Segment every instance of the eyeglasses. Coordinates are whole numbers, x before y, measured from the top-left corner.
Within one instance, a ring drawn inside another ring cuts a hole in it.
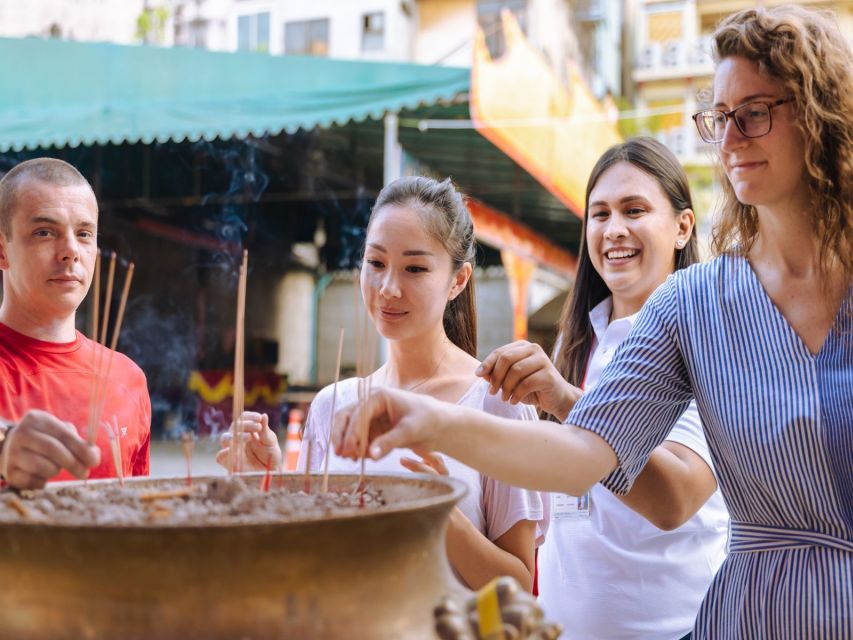
[[[741,134],[748,138],[756,138],[769,134],[772,126],[771,109],[791,101],[791,97],[770,102],[753,102],[742,105],[731,111],[727,111],[716,109],[705,110],[693,115],[700,137],[707,143],[719,143],[723,140],[728,119],[732,118]]]

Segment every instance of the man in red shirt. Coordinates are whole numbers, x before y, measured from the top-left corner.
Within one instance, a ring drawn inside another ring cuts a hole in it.
[[[42,158],[19,163],[0,180],[0,269],[3,273],[3,297],[0,306],[0,415],[4,419],[0,429],[0,472],[9,485],[19,488],[41,488],[47,481],[89,477],[112,477],[116,475],[107,429],[99,427],[95,446],[87,445],[86,436],[93,371],[93,350],[102,350],[105,363],[107,350],[75,330],[75,315],[89,288],[96,263],[98,210],[95,195],[85,178],[72,166],[58,159]],[[148,475],[151,403],[144,373],[123,354],[113,354],[101,423],[111,425],[119,440],[124,475]]]

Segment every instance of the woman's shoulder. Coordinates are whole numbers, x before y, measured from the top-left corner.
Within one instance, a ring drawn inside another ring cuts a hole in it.
[[[333,383],[322,388],[315,396],[311,403],[312,410],[327,406],[331,408],[333,397],[336,396],[336,409],[352,402],[356,398],[359,378],[355,377],[351,377],[338,381],[337,384]]]
[[[746,260],[743,256],[733,253],[727,253],[676,271],[667,278],[675,283],[677,287],[692,287],[708,285],[719,283],[721,278],[725,278],[742,271],[747,264]]]
[[[692,306],[697,303],[703,306],[743,288],[749,267],[746,259],[739,255],[725,254],[704,262],[680,269],[669,275],[666,280],[650,297],[648,306],[655,307],[673,312],[686,304]]]

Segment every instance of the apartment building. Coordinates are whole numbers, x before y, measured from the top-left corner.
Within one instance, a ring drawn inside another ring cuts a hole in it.
[[[632,130],[655,135],[677,154],[689,171],[699,212],[711,211],[713,207],[713,149],[701,141],[690,118],[710,96],[713,73],[711,54],[711,35],[722,18],[741,9],[758,6],[771,7],[785,3],[779,0],[635,0],[629,9],[632,25],[633,69],[631,75],[635,107]],[[804,0],[799,5],[835,10],[841,28],[853,42],[853,2],[810,1]]]

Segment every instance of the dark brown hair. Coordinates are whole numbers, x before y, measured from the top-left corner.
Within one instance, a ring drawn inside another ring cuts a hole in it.
[[[820,267],[826,277],[834,265],[840,263],[848,281],[853,278],[853,113],[853,54],[830,13],[793,6],[781,6],[770,9],[749,9],[734,14],[723,20],[714,33],[714,58],[718,62],[731,57],[741,57],[758,64],[760,72],[781,83],[787,96],[792,97],[798,125],[804,136],[805,148],[806,179],[811,201],[808,213],[820,248]],[[720,179],[723,190],[723,203],[720,220],[714,231],[713,247],[716,253],[746,252],[754,242],[758,231],[756,208],[739,202],[725,174]]]
[[[684,170],[672,152],[657,140],[646,137],[637,137],[609,148],[599,159],[593,168],[587,184],[585,199],[584,224],[580,239],[579,262],[573,289],[564,306],[558,327],[556,366],[565,379],[575,386],[582,384],[594,338],[594,334],[589,315],[591,310],[611,293],[603,279],[595,269],[590,259],[586,242],[586,228],[589,216],[589,196],[603,173],[616,164],[626,162],[645,172],[655,179],[666,195],[675,214],[693,207],[689,184]],[[695,228],[683,249],[675,249],[674,261],[676,271],[699,261]]]
[[[473,225],[471,217],[462,195],[454,186],[449,178],[442,181],[420,176],[399,178],[389,184],[379,193],[368,224],[368,230],[378,211],[389,205],[410,208],[418,213],[428,233],[440,242],[451,258],[453,271],[458,271],[466,261],[473,266],[475,258],[475,245]],[[477,342],[476,309],[473,272],[463,291],[446,304],[443,320],[445,333],[454,345],[476,358]]]
[[[29,179],[36,180],[54,186],[62,187],[77,186],[85,186],[91,188],[88,182],[75,167],[59,159],[45,157],[33,159],[22,162],[14,167],[0,179],[0,230],[7,240],[11,240],[12,232],[12,219],[17,201],[17,193],[23,183]]]

